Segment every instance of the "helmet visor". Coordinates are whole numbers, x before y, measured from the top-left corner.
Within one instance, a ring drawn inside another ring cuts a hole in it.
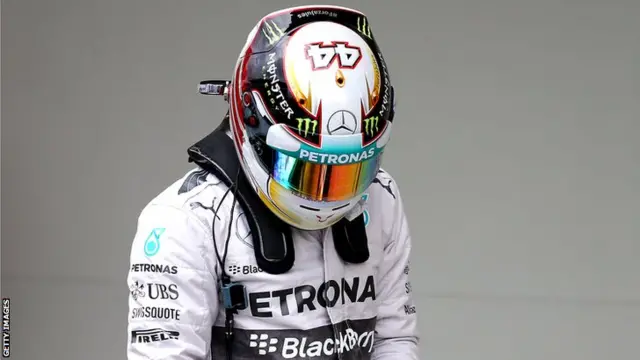
[[[349,200],[362,194],[371,184],[375,178],[380,167],[382,153],[360,162],[348,164],[326,164],[314,163],[290,156],[279,151],[275,151],[274,164],[271,177],[283,187],[308,200],[328,202]]]

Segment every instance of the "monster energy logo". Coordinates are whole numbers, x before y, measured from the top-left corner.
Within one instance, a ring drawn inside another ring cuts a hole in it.
[[[317,120],[315,120],[308,118],[297,118],[298,124],[298,133],[303,136],[306,137],[308,134],[311,126],[311,134],[315,133],[317,125]]]
[[[273,45],[285,35],[283,31],[275,22],[271,21],[270,24],[267,20],[264,24],[262,31],[264,35],[267,39],[269,45]]]
[[[365,134],[372,137],[378,130],[379,120],[379,116],[372,116],[372,117],[364,119],[365,127]]]
[[[372,39],[372,33],[366,17],[358,17],[357,22],[357,27],[359,32],[366,37],[370,39]]]

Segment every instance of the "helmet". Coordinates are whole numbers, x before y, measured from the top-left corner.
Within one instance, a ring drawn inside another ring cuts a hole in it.
[[[294,227],[306,230],[315,230],[331,226],[357,207],[364,193],[376,177],[384,148],[389,139],[394,110],[394,97],[386,65],[370,29],[366,16],[356,10],[334,6],[306,6],[285,9],[265,16],[251,32],[239,56],[232,79],[228,86],[229,113],[231,133],[244,173],[266,206],[282,220]]]

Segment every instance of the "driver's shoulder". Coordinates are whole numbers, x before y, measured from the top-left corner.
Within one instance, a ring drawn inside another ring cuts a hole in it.
[[[228,186],[216,176],[200,168],[196,168],[189,171],[180,178],[163,190],[148,203],[141,212],[142,217],[146,211],[153,209],[165,209],[172,212],[178,212],[182,214],[187,218],[199,222],[207,229],[211,229],[211,224],[216,213],[225,214],[230,207],[233,199],[233,193],[228,191]],[[217,221],[225,222],[219,215]]]
[[[398,213],[402,208],[399,189],[395,180],[387,171],[380,169],[375,179],[363,196],[366,198],[364,209],[365,222],[371,234],[387,234],[395,227]]]
[[[384,209],[394,204],[399,197],[399,188],[393,176],[387,171],[381,168],[378,172],[374,180],[365,193],[365,195],[369,204],[374,207]]]

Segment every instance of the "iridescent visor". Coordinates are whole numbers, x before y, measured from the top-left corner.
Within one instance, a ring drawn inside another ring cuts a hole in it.
[[[315,201],[341,201],[350,199],[358,196],[366,190],[375,178],[379,169],[381,160],[381,152],[375,156],[358,163],[332,165],[308,162],[285,154],[279,151],[275,151],[275,159],[272,174],[273,179],[284,187],[307,199]]]

